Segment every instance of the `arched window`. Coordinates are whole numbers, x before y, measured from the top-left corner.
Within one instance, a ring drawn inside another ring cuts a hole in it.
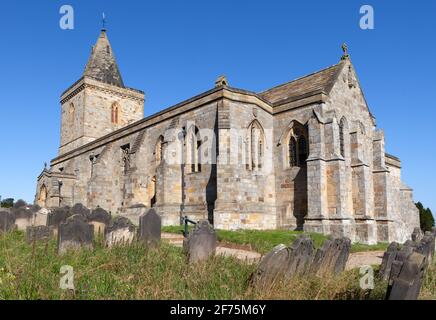
[[[188,155],[187,159],[188,161],[188,165],[190,165],[190,172],[194,173],[195,172],[201,172],[201,141],[199,135],[199,130],[196,126],[192,126],[189,130],[188,132],[187,139],[187,147]]]
[[[297,144],[295,138],[292,136],[289,140],[288,149],[289,147],[289,166],[292,167],[297,166]]]
[[[344,136],[345,120],[346,119],[342,118],[339,124],[339,131],[340,149],[340,154],[343,156],[341,157],[345,157],[345,153]]]
[[[158,139],[157,144],[156,142],[155,152],[156,162],[159,164],[163,159],[163,149],[164,137],[161,135]]]
[[[307,156],[308,158],[307,151],[307,144],[306,139],[302,134],[298,139],[298,162],[300,166],[304,166],[306,164]]]
[[[249,127],[249,150],[247,150],[248,158],[247,169],[256,170],[261,169],[264,161],[263,160],[265,152],[264,153],[265,145],[265,141],[263,131],[261,126],[259,122],[255,119]]]
[[[117,102],[113,103],[111,110],[111,120],[112,124],[118,124],[119,122],[119,106]]]
[[[48,193],[46,186],[43,184],[40,189],[38,200],[38,205],[42,207],[47,207],[47,203]]]

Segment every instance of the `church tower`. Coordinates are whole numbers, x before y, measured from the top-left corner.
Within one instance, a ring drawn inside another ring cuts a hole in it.
[[[103,29],[92,51],[84,72],[80,79],[62,94],[61,99],[61,139],[59,153],[61,155],[82,146],[129,124],[143,118],[144,111],[144,95],[142,91],[125,87],[124,83],[105,29]]]

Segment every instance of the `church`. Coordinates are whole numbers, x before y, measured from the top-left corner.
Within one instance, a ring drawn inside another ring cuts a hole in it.
[[[261,92],[255,92],[232,87],[224,76],[220,76],[209,90],[150,116],[144,118],[144,92],[125,86],[106,32],[102,29],[82,76],[61,95],[61,125],[59,153],[37,178],[35,203],[48,209],[81,203],[89,208],[101,207],[115,215],[124,215],[136,223],[140,214],[152,207],[161,215],[163,225],[179,225],[182,217],[187,216],[192,220],[208,219],[216,229],[232,230],[245,229],[267,230],[278,229],[301,230],[348,237],[354,242],[373,244],[379,242],[406,241],[415,227],[419,227],[419,214],[413,202],[412,190],[401,181],[401,160],[385,152],[384,132],[377,128],[374,115],[370,111],[346,47],[338,63],[319,71]]]

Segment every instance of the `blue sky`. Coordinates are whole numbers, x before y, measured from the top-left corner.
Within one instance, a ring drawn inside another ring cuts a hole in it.
[[[257,1],[192,1],[132,1],[56,1],[52,0],[22,1],[2,1],[0,9],[0,71],[0,104],[1,112],[0,135],[2,144],[0,160],[0,196],[33,201],[36,178],[43,168],[43,164],[56,156],[60,138],[60,94],[81,76],[91,49],[100,31],[102,11],[106,12],[108,33],[126,85],[146,91],[145,115],[149,115],[199,93],[212,88],[218,75],[225,74],[232,86],[257,92],[336,63],[341,58],[341,43],[346,42],[372,112],[376,116],[378,126],[385,130],[388,152],[403,159],[403,180],[414,189],[415,199],[436,211],[435,183],[436,179],[435,117],[436,69],[436,0],[409,1],[357,1],[353,0]],[[371,4],[375,11],[375,30],[359,29],[360,7],[365,4]],[[75,30],[61,30],[59,8],[65,4],[72,5],[75,11]]]

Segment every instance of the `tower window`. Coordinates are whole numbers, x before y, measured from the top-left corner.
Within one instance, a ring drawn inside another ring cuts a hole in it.
[[[297,165],[297,146],[296,141],[294,137],[291,137],[289,141],[289,166],[292,167]]]
[[[114,103],[112,106],[111,111],[111,120],[112,124],[119,124],[119,107],[118,103]]]

